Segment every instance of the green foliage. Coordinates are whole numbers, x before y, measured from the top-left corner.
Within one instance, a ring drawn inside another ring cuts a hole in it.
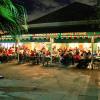
[[[0,15],[9,21],[13,23],[15,23],[14,19],[13,21],[14,17],[13,19],[13,14],[10,10],[5,7],[1,5],[0,6]]]
[[[27,30],[27,16],[26,11],[23,7],[23,6],[15,4],[12,4],[14,3],[10,0],[4,0],[0,1],[0,16],[2,16],[3,20],[4,18],[3,22],[0,22],[0,29],[2,29],[2,31],[6,31],[10,34],[15,38],[17,35],[21,35],[22,33],[27,32],[28,28]],[[25,28],[22,26],[25,25]]]

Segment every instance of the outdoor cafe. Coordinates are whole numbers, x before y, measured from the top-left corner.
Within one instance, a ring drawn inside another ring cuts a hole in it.
[[[16,47],[20,49],[18,49],[19,53],[19,54],[23,52],[27,54],[27,55],[31,54],[32,52],[32,50],[36,52],[41,53],[41,49],[43,54],[44,51],[45,53],[45,57],[48,59],[49,57],[49,60],[45,60],[47,61],[47,63],[53,64],[51,63],[59,62],[60,58],[61,60],[61,55],[60,53],[64,52],[66,54],[69,52],[76,53],[76,51],[79,51],[81,53],[84,51],[88,52],[89,51],[92,53],[90,54],[94,57],[91,57],[91,63],[93,63],[93,59],[94,59],[99,62],[100,50],[100,44],[99,46],[100,38],[100,32],[70,32],[68,33],[50,33],[34,34],[23,35],[18,39],[20,39],[19,42],[15,43],[17,42],[9,35],[10,36],[2,36],[0,39],[1,44],[0,42],[1,47],[4,47],[8,49],[12,47],[14,48]],[[28,58],[30,56],[26,57]],[[33,60],[32,58],[31,60]],[[23,49],[25,50],[22,50]],[[55,59],[56,58],[58,59]]]

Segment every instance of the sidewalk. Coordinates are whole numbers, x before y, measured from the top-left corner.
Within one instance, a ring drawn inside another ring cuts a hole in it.
[[[57,66],[53,67],[43,67],[35,65],[34,66],[24,65],[26,64],[18,65],[13,64],[7,63],[9,64],[1,64],[0,67],[0,73],[5,76],[5,78],[0,80],[0,100],[100,100],[100,72],[97,70],[81,70],[73,68],[58,68]]]

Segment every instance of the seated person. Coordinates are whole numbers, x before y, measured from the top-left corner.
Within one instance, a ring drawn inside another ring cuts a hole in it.
[[[75,62],[78,62],[81,58],[82,57],[78,54],[80,53],[76,53],[73,57]]]

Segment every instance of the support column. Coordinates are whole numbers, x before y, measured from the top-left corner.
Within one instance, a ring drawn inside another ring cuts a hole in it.
[[[52,45],[54,41],[54,39],[52,38],[50,38],[50,46],[51,50],[50,48],[51,55],[51,59],[50,63],[52,64]]]
[[[17,60],[19,63],[19,46],[20,40],[20,36],[16,36],[16,40],[17,52],[17,58],[18,56]]]
[[[92,70],[93,68],[93,62],[94,56],[93,58],[94,48],[94,36],[92,36],[91,39],[91,43],[92,53],[91,64]]]

